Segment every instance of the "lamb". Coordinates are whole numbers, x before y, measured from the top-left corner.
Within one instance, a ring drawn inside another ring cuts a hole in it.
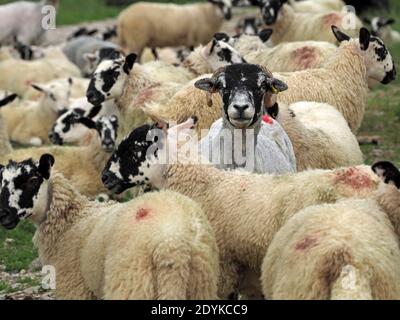
[[[80,77],[81,73],[77,67],[65,59],[50,59],[45,58],[32,61],[26,61],[13,58],[14,59],[8,59],[0,62],[0,88],[13,92],[21,96],[24,95],[32,83],[45,83],[58,78],[73,77]]]
[[[259,272],[268,247],[274,236],[292,216],[302,209],[314,205],[326,203],[334,203],[339,200],[353,197],[363,199],[378,195],[388,215],[397,221],[400,216],[399,189],[389,184],[385,184],[378,175],[368,166],[349,167],[332,170],[313,170],[285,176],[252,174],[232,171],[223,171],[212,167],[196,153],[187,153],[189,146],[177,148],[177,141],[186,141],[186,134],[177,139],[177,131],[193,126],[194,118],[180,125],[169,129],[166,138],[162,131],[152,131],[157,127],[148,125],[135,129],[119,146],[111,157],[104,170],[102,179],[106,187],[114,193],[120,193],[129,188],[143,183],[149,187],[168,189],[179,192],[191,198],[207,209],[206,214],[216,234],[220,254],[221,268],[221,278],[219,288],[219,295],[222,299],[232,294],[239,281],[239,269],[241,274],[248,268]],[[166,150],[173,150],[174,161],[169,162],[165,155]],[[393,223],[398,230],[400,223]],[[400,188],[400,174],[397,181]],[[391,183],[390,179],[385,179],[387,183]]]
[[[391,221],[383,209],[374,200],[346,199],[333,204],[320,205],[309,207],[299,212],[286,223],[275,236],[269,247],[263,263],[261,280],[264,292],[269,299],[309,299],[313,300],[332,299],[369,299],[400,299],[400,271],[399,267],[400,259],[399,240]]]
[[[125,52],[135,52],[140,58],[144,48],[171,47],[185,46],[190,47],[208,43],[215,32],[219,31],[224,19],[230,19],[232,4],[230,0],[209,0],[210,3],[192,4],[183,5],[141,2],[133,4],[123,11],[119,15],[117,24],[118,28],[117,32],[119,45],[123,48]]]
[[[392,29],[391,25],[395,23],[395,19],[388,19],[380,17],[373,17],[372,19],[364,18],[364,22],[371,26],[371,30],[373,35],[378,37],[382,39],[386,44],[395,44],[400,42],[400,32],[397,31]]]
[[[83,124],[92,130],[93,134],[90,144],[86,146],[77,147],[73,146],[64,147],[56,146],[51,146],[36,148],[18,149],[0,158],[0,163],[5,164],[10,160],[21,161],[29,157],[38,160],[42,153],[52,153],[57,160],[55,168],[65,176],[78,191],[88,197],[94,198],[98,195],[107,191],[102,184],[101,179],[101,172],[108,160],[115,146],[116,142],[118,125],[118,119],[114,116],[109,117],[101,117],[95,122],[89,118],[81,117],[74,120]]]
[[[200,206],[190,199],[175,192],[165,191],[148,194],[124,204],[91,202],[76,191],[75,186],[70,184],[63,176],[51,169],[55,160],[52,155],[43,154],[38,162],[30,160],[19,162],[12,162],[1,168],[1,197],[0,224],[7,229],[15,229],[20,220],[27,219],[35,223],[37,228],[34,238],[42,264],[54,266],[57,276],[56,296],[60,299],[113,299],[217,299],[218,259],[218,252],[213,232]]]
[[[220,69],[214,76],[216,81],[205,80],[196,82],[196,87],[206,91],[219,90],[221,97],[224,101],[222,117],[213,124],[209,133],[201,142],[201,150],[216,167],[222,169],[235,169],[240,168],[250,172],[265,173],[275,173],[280,174],[296,171],[296,162],[291,142],[279,124],[267,116],[263,117],[264,109],[269,107],[270,96],[288,88],[284,83],[273,78],[272,74],[254,65],[247,65],[237,64]]]
[[[34,102],[27,101],[22,103],[22,105],[12,105],[3,107],[0,111],[8,129],[8,134],[12,142],[28,145],[39,146],[48,142],[48,133],[55,120],[58,118],[58,114],[68,108],[70,95],[70,88],[72,84],[72,79],[67,79],[62,82],[58,82],[47,86],[33,84],[32,87],[37,91],[41,92],[42,96],[41,100]]]
[[[12,42],[15,35],[19,41],[25,44],[33,44],[40,41],[46,30],[42,26],[43,14],[41,9],[45,6],[49,6],[58,7],[58,0],[45,0],[38,3],[33,2],[21,1],[5,4],[0,6],[0,44],[6,44]]]
[[[361,28],[359,39],[352,39],[333,25],[332,30],[336,37],[341,43],[339,49],[332,59],[325,64],[324,68],[307,70],[291,73],[274,74],[274,76],[288,84],[289,90],[281,94],[278,100],[288,104],[300,101],[313,101],[327,103],[336,107],[343,115],[352,131],[356,132],[359,128],[363,118],[368,95],[368,83],[371,87],[377,82],[384,84],[388,84],[396,78],[396,68],[392,56],[379,38],[371,36],[369,30]]]
[[[337,42],[336,38],[331,34],[331,25],[339,25],[346,26],[346,30],[352,36],[356,36],[358,31],[362,26],[362,22],[352,13],[347,13],[335,12],[315,14],[316,13],[296,13],[289,4],[284,4],[279,0],[270,0],[268,5],[265,5],[262,9],[263,18],[265,22],[273,31],[271,40],[274,45],[285,42],[311,40],[318,41],[324,41],[336,44]],[[355,23],[346,23],[350,21]]]
[[[282,103],[274,104],[278,97],[272,95],[271,100],[266,105],[268,113],[275,108],[275,116],[292,143],[294,150],[298,171],[309,169],[331,169],[344,166],[358,165],[363,163],[363,156],[357,141],[344,118],[334,107],[323,103],[307,102],[301,102],[289,105]],[[204,131],[209,129],[215,121],[221,118],[222,100],[219,95],[213,94],[219,91],[216,86],[218,82],[217,73],[209,79],[203,77],[194,83],[189,84],[175,94],[165,105],[154,103],[148,103],[142,108],[146,114],[172,122],[181,123],[191,116],[195,116],[198,120],[196,128],[198,136],[205,137]],[[203,82],[214,83],[207,93],[196,89],[197,86],[203,87]],[[272,120],[266,121],[273,124]]]

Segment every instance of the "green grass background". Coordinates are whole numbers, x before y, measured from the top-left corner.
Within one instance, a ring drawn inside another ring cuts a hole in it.
[[[371,93],[363,125],[360,131],[360,135],[377,135],[381,137],[381,144],[378,146],[363,146],[362,149],[365,154],[367,163],[371,163],[377,160],[385,159],[393,161],[400,166],[400,80],[388,86],[380,86]],[[0,264],[4,264],[8,271],[17,271],[27,268],[32,260],[37,256],[37,252],[33,247],[31,239],[35,228],[30,223],[23,223],[15,230],[10,232],[0,228]],[[103,0],[60,0],[61,4],[57,21],[59,25],[71,24],[116,17],[122,8],[118,7],[106,7]],[[400,30],[400,1],[396,0],[391,0],[391,12],[383,16],[397,18],[399,20],[393,28]],[[395,61],[400,61],[400,44],[389,47]],[[0,281],[0,292],[10,290]],[[6,244],[4,240],[8,238],[13,239],[12,243]],[[0,4],[11,2],[6,0],[0,0]],[[185,2],[184,0],[174,2]],[[370,15],[375,14],[371,12]]]

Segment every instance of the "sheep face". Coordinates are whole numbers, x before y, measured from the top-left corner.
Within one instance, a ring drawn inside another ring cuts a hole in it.
[[[236,31],[237,34],[256,35],[258,34],[258,28],[263,24],[255,17],[247,17],[239,22]]]
[[[62,113],[67,110],[70,103],[71,89],[73,82],[71,78],[65,80],[59,81],[55,81],[47,85],[42,85],[32,84],[32,87],[43,94],[42,104],[49,106],[54,112],[58,113]]]
[[[93,53],[87,53],[83,56],[86,61],[86,63],[82,71],[84,75],[85,76],[90,77],[95,71],[97,67],[102,61],[109,60],[123,59],[123,57],[122,53],[114,48],[102,48],[98,50],[97,50]]]
[[[87,92],[87,98],[89,102],[94,105],[99,105],[106,100],[114,99],[118,98],[122,95],[125,83],[132,69],[137,56],[134,54],[130,54],[125,59],[123,58],[108,60],[101,62],[91,77]]]
[[[261,2],[261,14],[264,21],[266,25],[272,25],[277,21],[279,14],[279,12],[285,1],[279,0],[264,0],[262,1]]]
[[[76,141],[77,137],[82,137],[82,132],[77,129],[78,127],[84,129],[81,125],[77,123],[77,119],[84,115],[85,111],[82,109],[77,108],[64,113],[60,116],[56,121],[49,133],[49,140],[54,144],[58,145],[62,145],[65,143],[72,143]]]
[[[223,41],[214,38],[208,45],[204,47],[201,53],[204,58],[209,64],[212,70],[216,70],[227,65],[234,64],[244,63],[246,62],[236,50],[227,43]]]
[[[166,153],[173,154],[175,150],[175,145],[179,135],[181,134],[185,135],[185,131],[191,130],[198,120],[194,116],[183,123],[166,130],[166,124],[148,125],[142,126],[134,130],[124,139],[110,158],[102,174],[102,180],[106,188],[112,192],[118,194],[132,187],[139,186],[147,186],[146,190],[150,190],[152,186],[162,186],[164,182],[164,174],[166,162],[164,164],[163,160]]]
[[[232,1],[230,0],[209,0],[209,2],[217,6],[221,11],[223,15],[226,20],[230,20],[232,16],[232,6],[233,8]]]
[[[359,42],[360,48],[365,57],[365,64],[367,68],[367,74],[369,85],[372,86],[376,82],[380,82],[383,84],[388,84],[396,79],[397,72],[394,61],[390,53],[381,39],[371,36],[370,32],[365,28],[361,28],[360,31]],[[352,39],[343,32],[336,26],[332,26],[333,33],[339,42],[349,41]]]
[[[388,19],[380,17],[375,17],[370,20],[368,19],[364,19],[364,22],[371,26],[372,35],[377,37],[381,37],[383,29],[390,29],[390,26],[395,23],[395,19]]]
[[[221,69],[215,73],[213,78],[202,79],[196,82],[195,86],[199,89],[207,91],[212,94],[217,92],[221,95],[223,102],[223,116],[224,120],[235,128],[242,129],[251,128],[260,120],[264,110],[264,103],[267,93],[277,93],[287,89],[286,84],[274,78],[259,66],[248,64],[236,64]]]
[[[0,214],[0,224],[7,229],[14,229],[18,224],[21,219],[25,219],[31,216],[36,221],[40,221],[44,217],[49,204],[48,191],[48,181],[50,177],[51,168],[54,164],[54,157],[48,154],[44,154],[40,159],[39,164],[30,159],[18,163],[12,161],[6,166],[0,166],[0,181],[1,185],[0,200],[1,205]]]

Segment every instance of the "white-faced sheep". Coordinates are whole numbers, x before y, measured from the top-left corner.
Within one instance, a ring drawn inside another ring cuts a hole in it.
[[[86,196],[94,198],[98,195],[107,191],[102,185],[100,174],[115,147],[117,135],[118,124],[118,120],[115,116],[99,118],[96,122],[88,118],[77,116],[74,120],[83,124],[92,129],[93,135],[90,144],[86,146],[52,146],[36,148],[18,149],[0,158],[0,163],[5,164],[10,160],[21,161],[30,157],[38,161],[42,153],[52,153],[57,160],[56,169],[64,175],[75,187],[78,191]]]
[[[165,162],[165,151],[176,147],[176,130],[193,126],[193,118],[184,124],[169,129],[166,138],[163,132],[152,131],[154,127],[147,125],[133,131],[120,145],[111,157],[103,173],[103,180],[108,189],[118,193],[137,185],[144,184],[157,188],[164,188],[183,193],[196,201],[205,209],[216,234],[220,252],[221,265],[220,298],[228,297],[238,284],[238,272],[247,268],[260,271],[263,259],[274,236],[284,225],[286,221],[302,209],[314,205],[326,203],[333,203],[339,200],[352,197],[361,198],[370,198],[381,194],[380,199],[390,217],[400,217],[399,191],[393,186],[384,184],[369,166],[350,167],[333,170],[313,170],[285,176],[252,174],[233,171],[223,171],[212,167],[199,159],[198,153],[188,153],[188,147],[183,148],[183,153],[179,148],[172,162]],[[185,134],[181,139],[186,140]]]
[[[364,21],[366,23],[371,27],[372,34],[380,38],[387,44],[392,44],[399,43],[400,41],[400,32],[397,31],[392,29],[391,25],[395,24],[395,19],[388,19],[380,17],[374,17],[371,19],[365,18]]]
[[[332,106],[323,103],[305,102],[288,105],[283,103],[275,104],[276,95],[264,100],[264,108],[278,107],[279,113],[277,120],[286,132],[291,140],[295,153],[298,171],[309,169],[331,169],[343,166],[359,165],[363,163],[363,157],[357,141],[342,115]],[[196,127],[198,134],[204,137],[203,130],[208,130],[216,120],[222,117],[221,111],[223,104],[220,95],[212,93],[218,93],[218,78],[214,75],[211,79],[200,78],[199,85],[205,81],[215,84],[207,93],[196,89],[196,83],[190,83],[177,93],[164,105],[154,103],[148,104],[143,108],[146,113],[154,117],[177,123],[181,123],[191,116],[196,116],[198,123]],[[252,92],[248,94],[256,94]]]
[[[290,73],[274,74],[274,76],[288,84],[289,89],[280,95],[278,100],[288,104],[300,101],[313,101],[327,103],[336,107],[343,115],[352,131],[356,132],[359,128],[363,119],[366,104],[369,91],[368,86],[378,82],[384,84],[388,84],[396,78],[396,69],[392,56],[383,43],[379,38],[371,36],[367,29],[361,28],[359,39],[352,39],[337,28],[332,27],[334,33],[341,44],[335,55],[320,69],[313,69]]]
[[[271,73],[265,71],[255,65],[248,65],[235,64],[221,69],[218,73],[214,75],[215,81],[207,78],[196,83],[197,87],[209,92],[218,90],[223,101],[222,117],[212,125],[209,133],[201,142],[202,153],[218,168],[230,170],[240,168],[250,172],[283,174],[296,171],[296,162],[291,142],[284,131],[278,123],[268,116],[263,116],[265,108],[269,108],[270,96],[288,88],[284,83],[273,78]]]
[[[12,162],[1,168],[1,197],[0,224],[7,229],[14,229],[22,219],[28,219],[36,224],[37,229],[34,238],[42,264],[54,266],[57,276],[56,297],[62,299],[181,299],[217,299],[218,261],[218,252],[213,232],[200,206],[188,198],[177,193],[168,191],[147,194],[130,202],[124,204],[91,202],[77,192],[75,186],[70,184],[62,175],[51,170],[55,160],[52,155],[43,154],[38,162],[30,160],[19,162]]]
[[[38,101],[31,102],[29,101],[22,102],[21,105],[12,105],[3,107],[0,111],[8,129],[8,133],[11,141],[22,144],[38,146],[48,142],[48,133],[54,122],[58,117],[59,113],[68,109],[70,101],[70,88],[72,84],[72,79],[66,79],[63,82],[59,81],[48,86],[32,85],[36,90],[42,93],[42,98]]]
[[[261,279],[264,293],[269,299],[310,299],[314,300],[329,299],[351,300],[358,299],[400,299],[400,253],[398,236],[395,232],[394,227],[388,216],[375,200],[346,199],[337,203],[309,207],[299,212],[287,222],[275,236],[269,247],[263,263]]]
[[[126,52],[135,52],[140,57],[144,48],[170,47],[184,46],[189,47],[208,43],[211,39],[214,33],[219,30],[225,18],[230,20],[232,4],[230,0],[210,0],[209,3],[189,4],[183,5],[141,2],[133,4],[122,12],[118,18],[118,35],[119,43]]]
[[[287,4],[283,4],[280,0],[270,0],[268,5],[263,6],[262,11],[263,18],[268,27],[274,30],[270,41],[275,45],[284,42],[310,40],[331,42],[336,45],[337,41],[331,32],[331,26],[336,25],[343,26],[347,23],[348,25],[346,29],[352,36],[356,36],[358,31],[362,26],[361,22],[353,13],[341,12],[319,13],[321,14],[311,13],[298,13],[294,11],[292,7]],[[351,23],[346,22],[351,21]]]
[[[46,31],[42,26],[43,16],[42,10],[44,6],[58,6],[58,0],[45,0],[37,3],[25,1],[19,1],[2,5],[0,7],[0,44],[13,42],[15,36],[20,42],[26,44],[32,44],[39,41]]]

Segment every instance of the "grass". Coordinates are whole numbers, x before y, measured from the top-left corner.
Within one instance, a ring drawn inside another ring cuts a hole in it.
[[[360,135],[377,135],[381,137],[381,144],[378,146],[361,146],[366,158],[366,163],[371,164],[375,161],[383,159],[392,161],[396,163],[400,166],[400,78],[397,81],[388,86],[381,86],[371,92],[369,101],[364,121],[360,131]],[[32,239],[35,227],[28,223],[23,223],[15,230],[10,232],[0,228],[0,264],[6,265],[6,271],[19,271],[22,269],[27,269],[32,260],[36,258],[38,252],[33,248]],[[61,0],[61,6],[59,11],[58,22],[59,25],[69,24],[115,17],[120,12],[121,8],[113,7],[106,7],[103,0],[87,0],[83,1],[71,0]],[[400,19],[400,1],[396,0],[392,0],[392,9],[389,15],[383,15]],[[391,46],[390,49],[395,61],[400,61],[400,43],[399,45]],[[9,286],[0,280],[0,291],[8,291],[12,290]],[[5,244],[5,239],[13,239],[13,243]],[[394,28],[400,31],[400,20]],[[11,2],[6,0],[0,0],[0,4]],[[130,199],[129,195],[124,200]],[[185,2],[183,0],[174,2]],[[20,281],[24,281],[31,281],[29,279]]]

